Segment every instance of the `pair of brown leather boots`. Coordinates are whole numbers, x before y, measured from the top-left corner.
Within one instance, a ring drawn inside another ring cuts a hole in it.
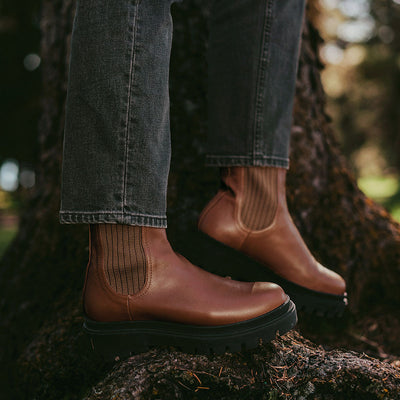
[[[171,345],[186,351],[199,353],[233,351],[254,347],[292,329],[297,321],[296,307],[287,294],[299,307],[327,315],[341,314],[347,302],[344,281],[339,275],[318,263],[310,253],[294,224],[287,209],[285,191],[286,169],[267,167],[230,167],[224,169],[222,180],[223,186],[201,213],[198,228],[209,238],[210,244],[202,249],[209,259],[218,253],[218,263],[225,263],[220,255],[227,251],[234,254],[236,266],[245,271],[252,269],[258,270],[258,277],[269,277],[280,284],[264,282],[243,282],[212,274],[194,265],[171,248],[164,229],[148,227],[130,226],[113,235],[116,228],[105,229],[94,225],[90,227],[90,254],[83,295],[85,317],[84,328],[90,335],[93,347],[111,358],[144,351],[153,346]]]

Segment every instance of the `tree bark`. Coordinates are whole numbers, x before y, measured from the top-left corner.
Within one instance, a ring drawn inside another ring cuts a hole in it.
[[[1,385],[5,398],[79,399],[92,386],[103,379],[110,366],[95,358],[80,330],[82,321],[79,300],[87,257],[87,228],[83,226],[65,226],[58,223],[60,168],[70,35],[75,4],[74,0],[43,0],[42,32],[43,90],[39,140],[41,148],[38,183],[21,219],[19,233],[0,263],[1,323],[0,351],[2,362]],[[371,322],[378,323],[379,339],[385,335],[384,343],[378,343],[387,353],[400,354],[398,341],[400,293],[397,288],[400,282],[399,254],[400,248],[399,227],[383,209],[372,202],[359,191],[336,142],[325,111],[325,98],[319,75],[322,66],[318,57],[319,35],[308,20],[305,25],[299,66],[291,150],[291,168],[288,178],[288,203],[295,221],[314,254],[323,262],[345,275],[348,281],[351,314],[342,323],[316,320],[301,316],[300,329],[321,343],[358,348],[349,338],[355,327],[370,326]],[[338,351],[326,353],[294,333],[254,352],[209,358],[164,351],[153,351],[120,364],[95,390],[111,394],[110,384],[122,398],[165,398],[176,391],[183,398],[192,398],[197,387],[205,383],[212,389],[198,389],[195,396],[206,398],[214,390],[224,396],[247,396],[251,398],[278,398],[286,393],[293,398],[394,398],[399,395],[400,382],[397,367],[358,354]],[[174,147],[169,190],[169,237],[179,246],[191,237],[187,232],[194,228],[196,216],[219,184],[215,169],[203,170],[205,123],[205,51],[207,34],[207,9],[200,0],[188,0],[173,7],[175,28],[171,68],[171,118]],[[144,383],[140,387],[132,388],[132,377]],[[326,397],[332,389],[343,397]],[[110,398],[94,392],[88,398]],[[132,397],[131,388],[139,394]],[[182,369],[173,369],[176,362]]]
[[[288,197],[289,207],[297,225],[305,239],[318,258],[347,277],[351,308],[354,312],[369,311],[378,303],[396,306],[400,306],[400,294],[398,288],[400,277],[400,227],[383,208],[370,200],[358,189],[356,182],[341,153],[330,124],[330,118],[325,111],[325,96],[322,86],[319,72],[322,66],[318,56],[318,47],[322,40],[317,31],[308,23],[305,27],[300,61],[294,112],[294,122],[291,141],[291,172],[288,178]]]
[[[400,397],[400,371],[387,364],[356,353],[337,351],[327,352],[307,341],[295,333],[290,333],[254,351],[211,357],[196,357],[168,351],[153,351],[133,357],[117,366],[104,380],[93,388],[86,400],[103,400],[115,398],[128,399],[186,399],[190,398],[203,399],[311,399],[315,400],[348,399],[392,399]]]

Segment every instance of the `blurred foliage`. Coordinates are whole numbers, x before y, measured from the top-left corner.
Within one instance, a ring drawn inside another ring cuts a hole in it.
[[[0,226],[0,258],[1,258],[6,249],[16,234],[17,232],[17,228],[15,227],[10,227],[6,228]]]
[[[323,81],[329,97],[329,111],[345,152],[359,176],[392,173],[400,170],[400,117],[399,113],[400,93],[400,0],[320,0],[323,12],[319,21],[319,27],[322,35],[326,41],[325,51],[321,53],[327,63],[327,67],[323,75]]]
[[[360,188],[366,195],[384,206],[396,220],[400,222],[400,179],[398,175],[386,175],[384,176],[366,176],[358,178],[358,184]]]
[[[25,58],[30,54],[39,55],[40,41],[40,0],[0,0],[0,112],[1,128],[0,163],[6,158],[12,157],[18,160],[21,164],[31,165],[35,163],[38,149],[37,140],[37,125],[40,109],[39,99],[41,83],[40,66],[30,71],[25,65],[30,59]]]
[[[10,209],[14,207],[14,203],[13,202],[12,197],[9,192],[4,191],[0,189],[0,210]]]
[[[400,116],[399,112],[400,92],[400,0],[319,0],[320,13],[317,18],[317,24],[325,43],[321,50],[321,55],[327,66],[321,75],[328,98],[328,113],[332,116],[333,124],[345,154],[358,177],[358,184],[365,194],[386,207],[396,219],[400,221]]]

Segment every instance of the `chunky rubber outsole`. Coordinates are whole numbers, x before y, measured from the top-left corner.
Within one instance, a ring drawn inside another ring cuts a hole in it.
[[[198,354],[222,353],[227,351],[234,352],[255,347],[261,342],[268,342],[275,338],[277,334],[282,335],[292,329],[297,323],[296,307],[289,298],[285,303],[270,312],[252,319],[231,324],[216,326],[197,326],[171,322],[157,321],[98,322],[85,317],[83,329],[90,337],[93,350],[99,353],[107,360],[122,359],[134,354],[140,353],[159,346],[172,346],[184,352]]]
[[[198,240],[196,234],[196,243],[199,250],[190,255],[191,262],[203,267],[212,272],[222,276],[231,275],[232,279],[246,281],[268,281],[276,283],[281,286],[294,302],[298,311],[303,311],[325,317],[341,317],[348,303],[347,298],[347,294],[341,295],[337,295],[315,291],[296,284],[287,280],[272,272],[267,267],[244,254],[219,242],[202,232],[198,232]]]

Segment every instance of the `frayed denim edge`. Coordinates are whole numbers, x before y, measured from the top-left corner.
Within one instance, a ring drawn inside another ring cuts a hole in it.
[[[144,226],[159,228],[167,228],[167,217],[160,217],[125,213],[113,212],[85,212],[59,211],[59,220],[61,224],[78,224],[82,223],[87,224],[109,223]]]
[[[279,167],[289,169],[289,165],[290,163],[289,159],[276,157],[258,157],[236,156],[206,156],[205,165],[208,166],[220,167],[237,166],[264,166]]]

